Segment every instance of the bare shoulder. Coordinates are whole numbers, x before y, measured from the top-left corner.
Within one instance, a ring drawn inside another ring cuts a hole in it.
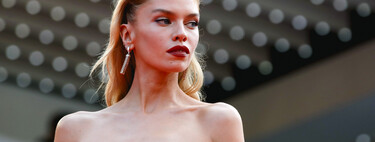
[[[96,115],[93,114],[96,112],[90,112],[80,111],[64,116],[58,123],[56,129],[55,138],[55,142],[73,142],[78,141],[85,131],[84,130],[88,128],[92,123],[95,119]]]
[[[208,105],[203,109],[202,110],[201,115],[202,125],[207,129],[210,134],[211,137],[214,142],[228,141],[235,142],[244,142],[243,129],[241,117],[239,113],[236,108],[229,104],[221,102],[218,103],[216,103]]]
[[[229,104],[221,102],[217,102],[219,103],[209,104],[202,108],[201,113],[203,118],[202,119],[214,120],[218,120],[223,121],[233,119],[237,119],[241,120],[240,114],[239,113],[236,108]]]

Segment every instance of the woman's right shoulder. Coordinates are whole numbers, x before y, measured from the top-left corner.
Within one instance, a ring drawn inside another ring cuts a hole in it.
[[[60,120],[57,125],[55,135],[55,142],[71,142],[78,141],[84,134],[90,125],[92,125],[96,117],[95,112],[92,112],[80,111],[70,114],[69,114],[60,119]]]

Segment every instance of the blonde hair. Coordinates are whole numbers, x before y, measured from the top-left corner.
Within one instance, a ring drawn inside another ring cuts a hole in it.
[[[110,36],[105,50],[99,59],[94,65],[90,73],[90,76],[93,77],[94,72],[99,69],[101,69],[102,77],[102,83],[100,88],[105,86],[105,93],[104,91],[106,106],[110,106],[116,103],[125,97],[129,90],[132,84],[133,79],[135,70],[135,60],[134,55],[131,56],[131,60],[126,70],[125,76],[120,73],[121,68],[124,61],[125,56],[127,52],[124,48],[123,42],[120,37],[120,25],[129,22],[133,22],[135,13],[135,9],[140,5],[146,1],[144,0],[114,0],[115,8],[113,12],[112,19],[110,26]],[[201,65],[203,62],[202,56],[197,56],[197,53],[193,53],[192,60],[188,68],[184,71],[179,73],[178,78],[178,83],[180,88],[189,96],[197,100],[201,101],[204,99],[202,94],[200,90],[203,84],[203,73]],[[107,81],[103,80],[107,79]]]

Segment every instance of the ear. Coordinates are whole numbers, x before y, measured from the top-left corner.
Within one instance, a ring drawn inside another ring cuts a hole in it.
[[[121,39],[124,44],[124,46],[129,46],[131,50],[134,48],[134,33],[132,33],[132,28],[130,24],[122,24],[120,27],[120,33]]]

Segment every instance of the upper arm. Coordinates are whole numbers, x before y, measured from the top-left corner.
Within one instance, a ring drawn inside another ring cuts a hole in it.
[[[78,130],[79,130],[78,128],[82,126],[82,115],[81,117],[79,113],[75,113],[64,116],[60,121],[59,121],[56,127],[54,142],[73,142],[78,141],[79,136],[80,134]]]
[[[216,103],[207,110],[206,119],[211,138],[214,142],[244,142],[244,138],[242,122],[240,115],[236,109],[232,106],[228,104],[224,103]]]

